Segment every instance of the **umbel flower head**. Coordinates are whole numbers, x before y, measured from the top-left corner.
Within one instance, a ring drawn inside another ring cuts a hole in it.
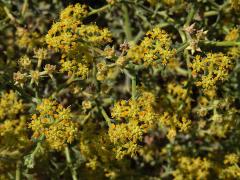
[[[177,169],[174,171],[173,172],[174,179],[182,180],[185,179],[194,179],[199,180],[204,179],[208,179],[209,177],[211,165],[211,161],[207,160],[209,159],[199,157],[195,158],[194,158],[183,156],[178,159]]]
[[[240,0],[231,0],[231,6],[234,10],[238,11],[236,10],[240,10]]]
[[[36,106],[37,113],[32,115],[32,120],[29,126],[33,131],[34,132],[32,137],[34,138],[45,137],[46,141],[50,148],[57,150],[60,150],[68,144],[66,143],[72,143],[75,138],[77,132],[77,128],[76,124],[72,121],[72,115],[69,107],[65,108],[60,104],[53,100],[47,99],[43,99],[41,103]]]
[[[134,44],[129,50],[127,54],[127,58],[131,61],[136,64],[152,65],[156,64],[156,60],[160,60],[163,65],[166,65],[169,61],[169,60],[173,58],[175,54],[175,50],[171,48],[171,40],[167,32],[159,27],[156,27],[150,31],[147,32],[145,37],[139,45]]]
[[[62,58],[60,62],[62,66],[60,70],[61,73],[67,72],[68,76],[75,77],[79,77],[84,79],[88,76],[89,68],[92,64],[93,54],[91,50],[95,51],[95,48],[104,45],[109,42],[111,42],[111,35],[110,31],[106,28],[99,28],[95,23],[87,24],[83,24],[82,20],[86,17],[88,13],[86,5],[75,4],[74,6],[72,5],[69,6],[61,12],[59,21],[53,24],[47,35],[45,40],[49,47],[51,47],[62,52]]]
[[[200,86],[206,90],[209,89],[214,89],[216,88],[216,84],[217,82],[226,80],[228,77],[229,72],[232,68],[233,66],[233,62],[231,58],[226,55],[222,53],[208,53],[206,57],[204,58],[203,58],[198,55],[195,58],[190,66],[192,69],[192,74],[195,78],[196,76],[200,78],[196,83],[197,86]]]
[[[117,122],[117,124],[111,124],[109,128],[109,133],[110,141],[115,145],[116,159],[122,159],[125,155],[129,155],[134,156],[139,149],[140,148],[139,143],[143,140],[143,136],[152,126],[155,119],[157,115],[154,111],[153,106],[155,100],[154,95],[148,92],[144,92],[136,101],[132,99],[128,101],[122,100],[116,103],[113,108],[111,112],[112,116]]]
[[[91,46],[94,45],[96,46],[105,44],[111,41],[111,33],[105,28],[101,29],[95,24],[91,24],[87,25],[83,24],[82,20],[86,17],[88,13],[86,5],[75,4],[77,5],[71,5],[62,11],[60,15],[60,21],[54,23],[46,36],[46,43],[51,47],[55,48],[56,50],[60,50],[67,53],[71,50],[72,51],[76,50],[77,47],[91,43]]]
[[[10,119],[15,118],[17,114],[23,111],[23,106],[22,101],[18,99],[17,94],[13,91],[12,90],[8,93],[3,93],[0,98],[0,120],[7,118]]]

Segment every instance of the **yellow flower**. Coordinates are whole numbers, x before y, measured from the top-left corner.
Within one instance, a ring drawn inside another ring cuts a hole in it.
[[[65,108],[60,104],[59,104],[55,101],[48,99],[43,99],[41,103],[37,106],[36,110],[38,111],[38,114],[33,114],[31,124],[30,122],[29,126],[33,131],[34,132],[33,136],[34,138],[38,138],[42,136],[46,136],[46,141],[50,148],[57,150],[61,150],[62,148],[66,146],[67,143],[72,143],[74,140],[77,132],[77,128],[76,124],[72,121],[72,116],[71,112],[69,108]]]
[[[96,24],[91,24],[87,25],[82,25],[82,26],[78,28],[78,32],[77,33],[79,36],[79,38],[93,46],[104,45],[112,41],[112,36],[110,32],[107,28],[100,29]]]
[[[37,70],[33,71],[30,72],[31,80],[31,84],[34,83],[36,83],[38,85],[39,80],[40,76],[40,72]]]
[[[31,65],[31,61],[28,56],[25,55],[21,57],[18,62],[21,67],[25,69],[28,69]]]
[[[87,7],[86,5],[82,5],[78,3],[74,5],[70,5],[66,8],[60,13],[60,20],[69,19],[69,18],[73,18],[77,20],[85,18],[87,15],[88,14]]]
[[[21,149],[27,148],[30,144],[30,140],[28,139],[28,135],[26,129],[27,124],[26,123],[26,117],[24,116],[20,116],[19,119],[6,119],[4,122],[0,123],[0,144],[3,149],[6,148],[9,152],[10,153],[15,151],[19,151]]]
[[[210,172],[209,171],[211,166],[211,162],[205,158],[203,158],[203,159],[199,157],[195,158],[187,157],[180,157],[178,161],[177,168],[177,169],[173,171],[173,172],[174,179],[180,179],[178,180],[189,179],[195,179],[197,180],[208,179],[209,177]]]
[[[227,154],[224,159],[224,164],[231,164],[229,165],[237,164],[239,161],[239,156],[237,154],[233,153],[229,154]]]
[[[128,52],[126,57],[131,61],[134,63],[138,64],[151,65],[155,65],[157,60],[160,60],[163,65],[165,65],[173,58],[175,54],[175,50],[171,48],[171,40],[167,32],[158,27],[157,27],[152,30],[147,32],[145,37],[139,45],[133,44],[130,48]]]
[[[48,53],[46,49],[41,48],[39,49],[35,49],[34,51],[34,55],[35,53],[34,57],[41,61],[46,59]]]
[[[196,76],[200,78],[200,80],[196,82],[196,85],[201,87],[206,90],[210,89],[214,89],[216,88],[216,84],[217,82],[226,80],[228,77],[229,71],[232,69],[233,65],[233,61],[227,56],[222,53],[208,53],[206,57],[204,58],[199,57],[201,56],[196,56],[196,58],[195,58],[190,66],[192,68],[192,72],[193,76]]]
[[[191,125],[191,121],[185,117],[178,117],[177,114],[172,115],[167,112],[164,112],[164,114],[160,116],[159,120],[161,124],[162,125],[166,127],[167,127],[167,136],[169,140],[174,140],[176,135],[177,135],[177,129],[179,129],[179,132],[187,132],[189,129]]]
[[[81,63],[76,61],[77,60],[66,60],[62,59],[61,62],[61,67],[60,72],[67,72],[68,74],[68,76],[73,76],[73,75],[77,77],[82,77],[80,78],[85,79],[87,77],[89,70],[88,65],[86,64]]]
[[[238,28],[235,28],[231,29],[229,33],[226,35],[225,40],[228,41],[234,41],[238,40],[239,36],[240,36],[240,32]]]
[[[115,146],[116,158],[121,159],[127,155],[134,156],[140,148],[138,142],[141,142],[143,139],[143,134],[147,132],[152,126],[157,115],[154,111],[153,106],[155,99],[153,94],[148,92],[143,92],[141,96],[136,100],[129,99],[129,101],[121,100],[115,104],[111,112],[113,118],[118,121],[116,125],[110,125],[108,133],[109,133],[110,140]]]
[[[87,15],[86,6],[78,4],[74,5],[76,6],[71,5],[66,8],[62,12],[60,16],[60,21],[54,23],[46,36],[46,43],[51,47],[55,48],[56,50],[60,50],[65,53],[73,52],[80,46],[86,46],[84,47],[93,46],[100,46],[112,41],[111,40],[111,33],[106,28],[100,29],[96,24],[83,25],[82,21]]]
[[[0,119],[10,118],[15,118],[18,113],[23,112],[24,107],[22,101],[23,100],[19,100],[17,94],[13,91],[12,90],[8,93],[3,93],[0,98]]]
[[[240,8],[240,0],[231,0],[231,7],[235,10],[239,10]]]

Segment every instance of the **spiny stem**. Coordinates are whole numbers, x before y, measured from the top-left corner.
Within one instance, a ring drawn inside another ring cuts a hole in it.
[[[24,15],[27,10],[29,5],[28,0],[24,0],[24,3],[22,7],[21,14],[22,15]]]
[[[68,146],[66,146],[65,149],[65,154],[67,162],[67,164],[70,169],[72,175],[72,179],[74,180],[78,180],[77,175],[76,169],[73,167],[71,158],[70,153]]]
[[[184,26],[188,27],[190,24],[195,14],[196,10],[194,5],[192,5],[191,8],[190,12],[187,17],[187,19]]]
[[[199,44],[201,46],[212,46],[225,47],[240,46],[240,41],[200,41]],[[181,52],[187,47],[188,47],[190,43],[188,42],[184,42],[186,43],[182,43],[182,45],[178,48],[177,48],[176,52],[177,54]]]
[[[130,78],[132,83],[131,84],[131,89],[132,93],[131,91],[132,96],[132,100],[133,98],[135,101],[136,98],[136,93],[137,95],[136,91],[137,93],[136,88],[136,76],[131,74],[125,69],[124,68],[124,72],[127,76],[128,77]]]
[[[5,6],[4,5],[4,10],[10,20],[14,22],[16,21],[16,19],[11,13],[9,9]]]
[[[212,46],[227,47],[236,46],[240,46],[240,41],[200,41],[200,45],[207,45]]]
[[[35,157],[36,153],[38,153],[38,152],[41,147],[41,141],[37,143],[37,145],[32,154],[32,157]]]
[[[191,76],[191,71],[189,67],[190,63],[190,56],[187,49],[185,49],[184,52],[184,56],[186,60],[187,67],[188,73],[188,77],[190,80]]]
[[[136,98],[136,77],[134,76],[130,79],[132,79],[132,99],[135,100]]]
[[[176,53],[178,54],[184,50],[184,49],[188,47],[190,43],[186,42],[184,43],[178,48],[177,47]]]
[[[88,12],[88,16],[90,16],[101,12],[106,10],[107,9],[112,5],[110,4],[108,4],[98,9],[96,9],[92,10],[89,14]]]
[[[219,14],[219,12],[217,11],[209,11],[204,13],[204,17],[214,16]]]
[[[127,6],[124,4],[122,4],[122,8],[124,16],[124,30],[126,35],[127,41],[131,41],[132,39],[132,35],[130,22],[129,17]]]
[[[104,109],[104,108],[101,107],[101,112],[109,127],[111,124],[111,120]]]
[[[16,166],[16,175],[15,180],[20,180],[21,178],[21,161],[17,161]]]

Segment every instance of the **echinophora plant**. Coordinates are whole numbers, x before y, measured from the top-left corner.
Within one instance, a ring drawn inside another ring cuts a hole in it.
[[[240,175],[240,23],[240,0],[196,0],[192,1],[174,0],[110,0],[88,1],[84,0],[79,3],[70,0],[62,1],[26,0],[22,1],[0,0],[0,153],[0,180],[17,179],[71,179],[75,180],[108,179],[151,179],[201,180],[210,179],[239,179]]]

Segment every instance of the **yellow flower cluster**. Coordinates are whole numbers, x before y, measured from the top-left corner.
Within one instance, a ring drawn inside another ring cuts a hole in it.
[[[165,113],[161,116],[160,115],[160,120],[159,118],[161,125],[162,125],[168,128],[167,136],[169,140],[174,140],[175,137],[177,133],[177,130],[178,128],[180,132],[187,132],[189,130],[191,123],[191,122],[188,118],[183,116],[184,117],[178,117],[177,114],[172,115],[167,112],[163,112]]]
[[[233,164],[237,164],[239,161],[239,156],[237,154],[233,153],[229,154],[228,153],[225,157],[224,162],[224,164],[228,164],[232,165]]]
[[[236,114],[237,110],[232,108],[229,108],[226,112],[219,114],[221,113],[214,113],[212,117],[211,118],[211,123],[209,127],[208,133],[212,135],[214,135],[220,138],[226,138],[227,134],[231,131],[236,123],[235,121],[236,117]]]
[[[68,6],[68,7],[61,12],[60,17],[60,21],[54,23],[46,36],[46,41],[49,46],[59,50],[59,49],[66,53],[67,53],[71,50],[72,51],[76,50],[76,48],[85,43],[93,45],[102,45],[107,43],[111,41],[111,34],[106,28],[102,29],[101,29],[96,25],[94,24],[84,25],[82,21],[87,15],[88,14],[87,7],[84,5],[80,5],[78,2],[77,4]]]
[[[46,36],[46,41],[49,46],[54,48],[63,50],[64,51],[68,51],[72,48],[76,47],[77,34],[77,29],[80,24],[82,24],[82,19],[86,16],[88,12],[87,11],[86,6],[78,4],[74,5],[76,6],[71,5],[69,6],[61,12],[60,17],[60,21],[53,24],[51,28]]]
[[[235,10],[239,10],[240,8],[240,0],[231,0],[231,7]]]
[[[29,126],[33,131],[33,138],[38,138],[44,136],[49,147],[56,150],[60,150],[64,147],[65,147],[67,143],[72,143],[75,138],[77,132],[77,128],[76,124],[72,121],[72,115],[70,109],[71,108],[65,108],[60,104],[59,104],[55,101],[48,99],[43,99],[41,103],[37,105],[36,111],[37,109],[38,113],[39,114],[33,114],[32,116],[32,120]]]
[[[86,167],[95,170],[103,169],[105,172],[107,168],[110,171],[112,162],[115,160],[111,145],[109,137],[104,128],[100,129],[98,125],[94,122],[89,121],[84,124],[84,127],[79,136],[80,138],[80,151],[81,155],[83,155],[86,160]]]
[[[23,69],[28,69],[31,65],[31,61],[27,55],[22,56],[19,60],[18,63]]]
[[[66,60],[62,59],[61,62],[61,67],[60,72],[67,72],[68,74],[68,76],[74,76],[72,75],[83,78],[84,80],[87,76],[89,71],[88,65],[87,67],[87,64],[78,63],[76,60]]]
[[[239,28],[234,28],[230,30],[230,32],[226,35],[225,40],[228,41],[234,41],[238,40],[238,39],[240,36],[240,32]]]
[[[137,151],[138,151],[140,147],[138,143],[142,141],[144,133],[146,133],[152,126],[157,115],[154,111],[153,106],[155,100],[154,95],[148,92],[143,92],[141,96],[136,100],[131,99],[128,101],[121,100],[115,104],[111,112],[112,116],[117,122],[117,124],[111,124],[109,128],[109,136],[111,141],[116,147],[115,152],[116,150],[116,157],[121,160],[125,155],[129,155],[134,156]]]
[[[91,47],[93,51],[96,51],[95,47],[103,45],[111,41],[111,34],[108,29],[99,27],[95,24],[83,24],[83,19],[88,16],[88,11],[86,5],[80,5],[79,3],[69,6],[62,11],[60,15],[60,19],[58,22],[54,23],[46,36],[46,42],[48,46],[53,48],[57,50],[61,50],[63,54],[61,62],[61,66],[60,72],[67,72],[69,76],[74,77],[72,76],[80,77],[84,79],[87,77],[89,71],[89,67],[92,63],[92,51],[90,51]]]
[[[5,120],[1,125],[0,123],[0,144],[2,148],[4,148],[8,149],[9,153],[13,151],[17,151],[28,146],[29,142],[28,136],[26,130],[26,118],[23,116],[21,116],[20,119],[14,120],[16,119],[9,119]]]
[[[96,24],[91,24],[87,25],[82,25],[78,30],[78,35],[80,39],[88,43],[92,46],[103,45],[107,43],[111,42],[111,38],[112,36],[108,29],[106,28],[102,28],[104,29],[99,28]]]
[[[203,158],[203,159],[199,157],[195,158],[185,157],[180,157],[178,161],[177,168],[173,173],[174,179],[177,180],[185,180],[183,179],[191,180],[197,180],[208,179],[209,177],[209,171],[211,166],[211,162],[205,158]]]
[[[194,77],[198,76],[202,80],[197,81],[195,85],[200,86],[205,90],[214,89],[216,88],[216,84],[217,82],[226,80],[228,77],[229,72],[232,68],[233,66],[233,62],[231,58],[226,55],[222,53],[208,53],[206,57],[205,58],[201,58],[198,54],[193,61],[190,66],[192,69],[192,74]]]
[[[225,40],[228,41],[237,41],[240,37],[240,29],[238,28],[235,28],[231,29],[229,33],[225,36]],[[229,48],[228,52],[227,53],[229,56],[230,57],[234,60],[238,58],[240,58],[240,47],[236,46],[237,47],[233,47]]]
[[[230,132],[232,132],[234,128],[236,125],[236,119],[238,115],[238,111],[234,106],[233,108],[233,103],[231,99],[228,98],[224,99],[216,99],[208,98],[201,96],[198,101],[199,105],[195,107],[194,113],[195,112],[196,112],[198,117],[202,120],[199,121],[199,128],[205,130],[199,130],[200,133],[203,138],[207,135],[209,135],[214,136],[220,138],[226,138]],[[207,121],[206,122],[207,116],[209,116]]]
[[[23,112],[23,108],[24,108],[22,101],[18,99],[17,94],[13,91],[8,92],[10,93],[4,93],[1,95],[0,102],[0,120],[15,118],[18,113]]]
[[[31,32],[26,29],[19,27],[18,27],[16,32],[17,38],[17,45],[21,48],[25,48],[31,50],[32,50],[38,46],[36,45],[39,45],[43,43],[44,42],[43,39],[39,33],[35,32]]]
[[[14,91],[10,91],[9,93],[6,92],[1,95],[0,100],[0,147],[1,145],[0,153],[0,157],[2,156],[6,158],[9,156],[13,157],[17,156],[21,156],[21,150],[27,148],[30,143],[27,133],[26,128],[26,119],[24,115],[22,114],[24,110],[24,106],[22,102]]]
[[[220,173],[219,178],[222,179],[238,179],[240,176],[240,167],[238,166],[239,160],[240,160],[239,155],[238,155],[234,153],[230,153],[232,154],[227,154],[224,159],[224,162],[225,166],[221,172]]]
[[[173,83],[169,83],[167,86],[167,91],[170,96],[171,94],[171,97],[169,96],[170,101],[173,109],[175,110],[179,110],[180,107],[181,109],[182,114],[186,114],[191,108],[191,100],[190,96],[192,92],[190,92],[192,91],[187,89],[189,88],[184,88],[184,84],[187,82],[182,82],[179,84]]]
[[[157,60],[160,60],[163,65],[165,65],[174,57],[175,53],[175,49],[171,49],[171,40],[167,32],[162,29],[158,27],[156,27],[150,31],[147,32],[145,37],[139,45],[134,44],[129,50],[127,54],[127,58],[134,63],[137,64],[151,65],[155,65]]]

